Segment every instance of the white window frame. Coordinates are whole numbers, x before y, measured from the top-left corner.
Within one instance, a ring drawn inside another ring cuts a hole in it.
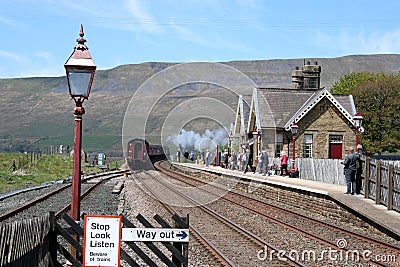
[[[273,156],[277,157],[280,157],[281,152],[283,149],[283,134],[281,133],[279,133],[275,135],[275,155]]]
[[[343,135],[329,135],[329,143],[343,143]]]
[[[312,158],[313,156],[313,135],[311,134],[304,134],[303,143],[304,146],[303,151],[303,157],[306,158]],[[308,137],[310,138],[307,138]]]

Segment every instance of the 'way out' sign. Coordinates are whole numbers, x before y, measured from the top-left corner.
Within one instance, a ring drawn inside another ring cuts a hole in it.
[[[142,242],[146,241],[177,242],[189,242],[189,229],[164,228],[122,228],[122,241],[138,241]]]
[[[84,218],[84,242],[83,265],[85,267],[99,267],[103,266],[112,267],[120,267],[120,249],[122,221],[121,216],[109,216],[87,215]]]

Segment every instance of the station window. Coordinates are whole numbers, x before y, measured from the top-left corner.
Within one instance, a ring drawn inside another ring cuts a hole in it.
[[[330,135],[329,138],[330,138],[329,142],[332,143],[342,143],[343,141],[343,136],[341,135]]]
[[[274,157],[278,157],[278,158],[282,155],[280,155],[283,150],[283,134],[276,134],[275,147],[275,153]]]
[[[309,134],[305,134],[304,137],[304,146],[303,157],[306,158],[312,158],[312,155],[313,135]]]

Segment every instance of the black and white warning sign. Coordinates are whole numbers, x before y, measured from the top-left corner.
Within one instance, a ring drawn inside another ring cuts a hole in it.
[[[87,215],[84,218],[84,242],[83,265],[85,267],[98,267],[102,266],[113,267],[120,267],[120,250],[121,234],[122,220],[121,216],[109,216]]]
[[[122,228],[122,241],[139,241],[143,242],[148,241],[173,242],[189,242],[189,229],[162,228]]]

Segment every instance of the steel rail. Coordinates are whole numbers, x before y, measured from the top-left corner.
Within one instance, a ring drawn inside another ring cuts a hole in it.
[[[203,205],[194,199],[189,196],[182,193],[173,188],[170,184],[165,183],[158,181],[162,184],[171,190],[197,205],[197,207],[214,217],[220,221],[225,223],[229,227],[236,230],[238,232],[243,234],[252,240],[262,245],[272,249],[275,251],[282,251],[278,247],[264,240],[255,234],[226,217],[211,209]],[[283,255],[287,258],[285,262],[289,262],[297,266],[308,266],[304,264],[293,259],[289,256],[287,252]],[[152,194],[157,195],[151,188],[146,187]],[[157,166],[157,164],[154,165]]]
[[[359,240],[369,242],[382,247],[396,251],[397,254],[400,253],[399,246],[379,240],[374,238],[368,237],[363,236],[345,229],[307,216],[290,210],[267,203],[255,199],[240,193],[236,192],[229,191],[226,195],[237,195],[239,196],[266,206],[269,208],[273,208],[282,212],[292,215],[298,216],[306,220],[319,225],[339,232],[344,233]],[[276,218],[262,213],[257,210],[233,200],[223,196],[222,199],[238,206],[255,214],[271,221],[298,233],[302,235],[310,238],[318,242],[328,246],[336,250],[343,250],[343,248],[338,247],[336,243],[330,242],[323,239],[317,235],[306,231],[297,227],[291,225]],[[160,171],[171,176],[171,172],[178,175],[173,177],[178,179],[183,182],[189,185],[193,185],[186,180],[189,179],[206,184],[206,183],[193,178],[193,177],[180,173],[179,173],[163,168],[159,162],[155,167]],[[370,260],[377,266],[387,266],[380,262],[374,260]],[[216,196],[215,194],[200,187],[199,189]],[[180,179],[180,177],[185,177],[185,180]]]
[[[36,186],[23,189],[14,191],[10,193],[2,194],[0,197],[0,201],[4,201],[3,200],[20,194],[32,191],[37,190],[43,189],[48,187],[52,185],[50,184],[46,184],[44,185]]]
[[[12,217],[21,212],[43,201],[44,201],[50,197],[72,186],[71,185],[70,183],[69,183],[50,192],[46,194],[36,198],[18,207],[0,215],[0,222]],[[104,173],[98,173],[90,176],[86,176],[82,181],[87,181],[92,179],[96,179],[102,177],[102,176],[111,175],[109,179],[113,178],[115,175],[119,175],[125,172],[125,171],[116,171],[109,173],[110,172]],[[85,191],[85,193],[89,194],[90,192]]]
[[[302,214],[292,210],[287,209],[258,200],[238,192],[230,191],[227,193],[230,195],[237,195],[241,197],[264,205],[270,208],[293,215],[295,215],[309,221],[334,230],[342,232],[352,237],[357,238],[363,241],[370,242],[377,244],[389,249],[400,250],[400,246],[376,239],[377,238],[363,236],[346,229],[318,219],[309,217],[309,216]],[[204,182],[193,178],[193,177],[186,175],[182,173],[177,173],[184,177],[201,183],[208,184]],[[160,171],[164,172],[174,172],[166,169],[160,166]],[[182,182],[186,183],[190,185],[186,180],[179,180]],[[205,190],[202,188],[200,189],[209,193],[213,193]],[[266,216],[268,215],[261,214],[259,215]],[[242,205],[244,208],[248,207]],[[214,183],[212,186],[216,186]],[[232,200],[226,199],[228,201]]]
[[[38,203],[39,203],[56,194],[70,187],[72,185],[68,184],[50,192],[46,194],[36,198],[14,209],[0,215],[0,222],[5,220],[29,208],[33,206]]]
[[[236,264],[235,264],[219,249],[209,240],[204,236],[193,226],[189,224],[189,229],[196,239],[205,246],[208,250],[216,259],[221,265],[221,266],[225,266],[236,267]],[[159,202],[171,215],[175,214],[179,214],[173,208],[164,202],[163,201],[159,201]],[[157,194],[150,189],[151,188],[146,187],[146,189],[150,191],[157,200]]]
[[[105,181],[115,178],[119,176],[125,172],[120,172],[122,173],[113,174],[106,178],[102,179],[96,183],[92,186],[87,189],[86,191],[81,194],[81,200],[85,199],[91,192]],[[55,217],[58,218],[64,213],[68,211],[70,209],[71,205],[71,203],[69,203],[61,209],[55,213]],[[104,175],[109,175],[109,173],[108,173]],[[96,178],[99,178],[99,176],[96,176]],[[95,179],[94,177],[93,179]]]

